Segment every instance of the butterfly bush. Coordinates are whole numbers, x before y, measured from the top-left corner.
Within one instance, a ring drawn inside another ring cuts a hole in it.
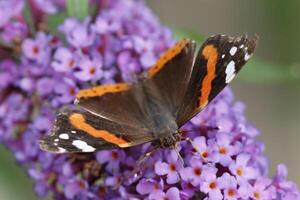
[[[194,132],[183,131],[183,138],[190,138],[191,142],[185,140],[179,143],[177,150],[160,148],[140,162],[136,161],[154,148],[150,143],[126,149],[103,150],[93,154],[64,154],[56,155],[40,150],[38,142],[40,137],[49,133],[57,113],[66,106],[72,106],[75,95],[81,89],[101,84],[132,80],[134,74],[139,73],[151,66],[155,61],[174,41],[171,31],[162,25],[151,11],[142,1],[120,0],[103,0],[90,3],[97,7],[97,14],[80,20],[70,17],[65,19],[57,28],[59,34],[51,33],[44,28],[31,31],[22,14],[25,3],[21,0],[0,1],[0,140],[14,155],[18,163],[23,166],[34,183],[34,190],[38,196],[45,196],[51,193],[54,199],[165,199],[173,200],[186,199],[225,199],[232,200],[249,199],[260,200],[264,199],[289,200],[300,199],[296,184],[287,180],[287,169],[284,164],[278,165],[276,174],[272,177],[268,176],[268,162],[264,152],[264,145],[256,139],[260,132],[248,122],[244,115],[245,107],[243,103],[235,101],[231,90],[227,88],[203,111],[184,126],[181,130],[194,130]],[[64,1],[49,1],[31,0],[30,4],[34,16],[42,16],[45,20],[48,15],[59,12],[65,8]],[[40,23],[38,19],[34,23]]]

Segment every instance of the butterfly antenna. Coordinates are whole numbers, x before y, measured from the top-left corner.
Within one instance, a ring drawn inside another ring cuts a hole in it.
[[[189,132],[196,132],[206,130],[207,131],[220,130],[220,127],[212,127],[208,126],[205,126],[201,127],[198,129],[185,130],[181,130],[180,133]]]

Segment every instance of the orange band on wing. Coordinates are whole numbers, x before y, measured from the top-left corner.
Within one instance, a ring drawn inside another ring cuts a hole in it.
[[[218,52],[216,48],[212,45],[208,45],[203,49],[202,54],[205,58],[207,61],[207,73],[203,80],[201,88],[201,93],[199,106],[201,109],[205,107],[208,103],[208,99],[211,91],[212,85],[212,81],[214,80],[216,71],[216,67],[218,56]]]
[[[189,39],[184,39],[178,42],[172,47],[165,52],[151,68],[149,68],[148,73],[149,77],[151,77],[158,73],[165,65],[168,62],[182,51],[190,41]]]
[[[101,96],[108,93],[114,93],[128,90],[129,89],[129,85],[126,83],[117,83],[119,84],[104,85],[95,87],[88,89],[80,90],[77,95],[76,98],[78,99],[82,98],[91,97]]]
[[[85,132],[90,135],[97,138],[101,138],[106,141],[113,144],[117,145],[120,147],[125,148],[123,147],[128,147],[130,143],[129,143],[123,139],[118,137],[111,133],[105,130],[98,130],[93,127],[87,123],[86,123],[85,119],[83,115],[78,113],[74,113],[76,114],[72,114],[69,118],[70,123],[76,128],[80,130]]]

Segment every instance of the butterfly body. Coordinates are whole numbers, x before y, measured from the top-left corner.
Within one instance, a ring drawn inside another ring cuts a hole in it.
[[[155,142],[164,147],[175,147],[181,138],[179,129],[194,116],[205,108],[235,76],[248,60],[255,50],[257,38],[248,38],[247,36],[233,37],[222,35],[216,35],[207,39],[197,53],[196,50],[196,43],[189,39],[184,39],[177,43],[158,59],[156,63],[135,83],[121,83],[98,86],[82,90],[77,95],[75,103],[82,109],[68,110],[58,115],[51,135],[43,137],[40,143],[42,149],[56,153],[75,152],[93,152],[98,150],[116,148],[125,148],[149,142]]]

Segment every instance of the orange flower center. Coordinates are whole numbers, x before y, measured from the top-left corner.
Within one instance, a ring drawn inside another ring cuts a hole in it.
[[[75,61],[72,59],[71,59],[68,64],[70,68],[74,66],[73,65],[75,64]]]
[[[226,154],[227,152],[226,148],[224,147],[220,147],[219,149],[219,153],[222,154]]]
[[[94,75],[96,71],[95,67],[91,67],[89,71],[90,74],[93,75]]]
[[[228,192],[228,196],[229,196],[233,197],[235,194],[235,193],[234,189],[229,189]]]
[[[201,154],[203,158],[207,158],[208,156],[208,152],[204,151],[206,152],[202,152]]]
[[[260,193],[258,192],[254,192],[254,194],[253,194],[255,198],[259,199],[260,197]]]
[[[32,49],[32,50],[34,54],[38,54],[39,52],[39,48],[36,46],[35,45]]]
[[[76,93],[74,88],[72,87],[70,88],[69,89],[69,94],[72,96],[74,96]]]
[[[209,186],[211,189],[215,189],[217,185],[216,184],[215,182],[211,182],[209,185]]]
[[[176,171],[176,165],[172,163],[172,164],[169,165],[170,170],[172,171]]]
[[[240,166],[239,168],[237,168],[236,172],[239,176],[243,176],[243,170]]]
[[[113,151],[111,155],[111,156],[113,160],[117,160],[119,156],[117,152]]]
[[[199,168],[195,168],[194,170],[194,174],[197,176],[200,176],[202,172],[203,171]]]

